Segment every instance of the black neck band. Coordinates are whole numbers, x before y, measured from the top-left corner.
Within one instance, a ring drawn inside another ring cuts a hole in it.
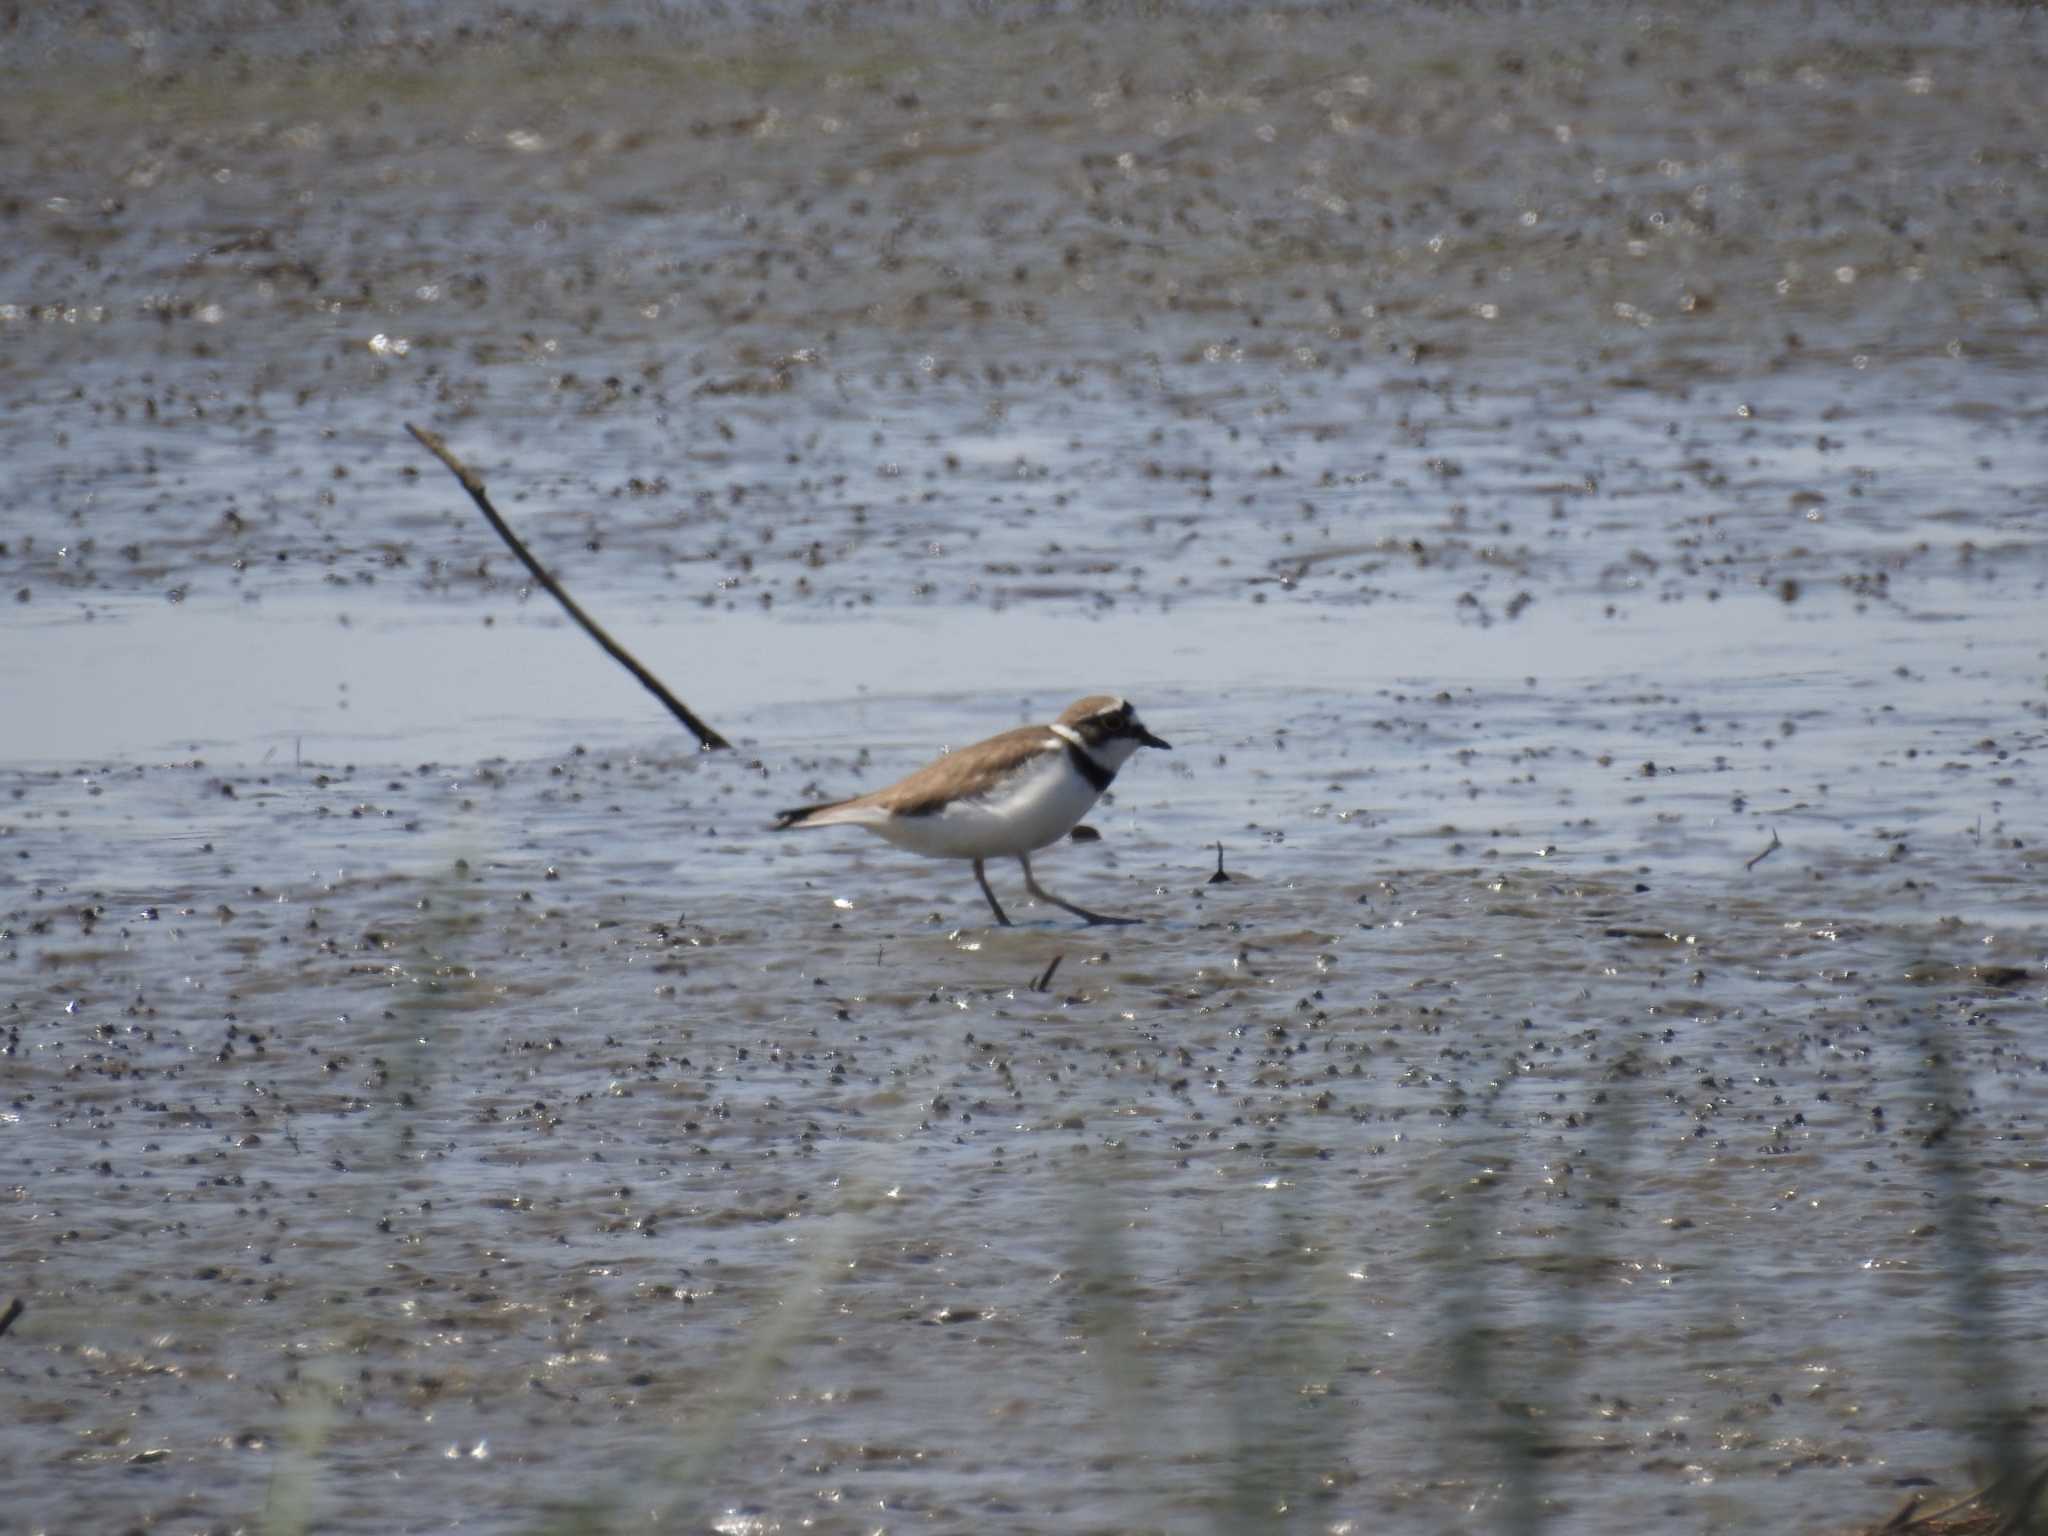
[[[1108,789],[1115,776],[1115,770],[1104,768],[1082,748],[1069,740],[1065,746],[1071,762],[1082,775],[1098,793]]]

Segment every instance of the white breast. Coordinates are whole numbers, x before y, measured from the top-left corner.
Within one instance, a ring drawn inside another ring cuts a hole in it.
[[[986,858],[1026,853],[1049,845],[1069,833],[1099,798],[1099,792],[1076,770],[1064,752],[1044,754],[1030,761],[978,797],[960,799],[933,813],[863,823],[892,843],[931,858]]]

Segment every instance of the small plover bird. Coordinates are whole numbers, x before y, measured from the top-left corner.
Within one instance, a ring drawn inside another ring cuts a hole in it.
[[[1095,913],[1051,895],[1036,883],[1028,856],[1071,832],[1138,747],[1171,748],[1142,724],[1132,706],[1120,697],[1097,695],[1078,700],[1052,724],[1012,729],[942,757],[886,788],[836,802],[777,812],[777,830],[842,825],[862,826],[896,845],[929,857],[971,859],[975,877],[999,924],[1011,924],[985,877],[985,859],[1016,856],[1029,894],[1094,924],[1137,921]]]

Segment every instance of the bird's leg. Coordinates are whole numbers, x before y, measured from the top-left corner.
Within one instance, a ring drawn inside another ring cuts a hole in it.
[[[1090,925],[1127,924],[1137,923],[1138,919],[1106,915],[1093,912],[1054,896],[1038,885],[1032,872],[1027,855],[1019,854],[1019,862],[1022,867],[1027,891],[1036,898],[1063,909],[1081,918]]]
[[[1002,909],[985,876],[984,861],[977,857],[973,862],[973,870],[978,883],[994,914],[999,926],[1012,926],[1011,921]]]

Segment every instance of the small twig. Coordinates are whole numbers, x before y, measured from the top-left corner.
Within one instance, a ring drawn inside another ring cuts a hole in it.
[[[1752,869],[1759,863],[1782,845],[1781,841],[1773,827],[1770,844],[1756,855],[1745,862],[1745,870]]]
[[[1875,1528],[1870,1536],[1887,1536],[1931,1528],[1972,1507],[1988,1503],[2000,1487],[2000,1482],[1996,1480],[1979,1489],[1931,1511],[1919,1512],[1925,1496],[1916,1494],[1882,1526]]]
[[[732,744],[676,698],[663,684],[581,609],[525,546],[489,501],[482,479],[449,450],[440,436],[407,423],[407,430],[456,477],[486,519],[540,585],[553,596],[574,621],[614,659],[622,665],[696,737],[702,750],[730,749]]]
[[[1035,978],[1030,985],[1030,990],[1040,993],[1049,992],[1051,982],[1064,957],[1063,951],[1055,956],[1042,973]]]
[[[1219,840],[1216,845],[1217,857],[1217,868],[1205,883],[1207,884],[1228,883],[1233,879],[1224,869],[1224,852],[1223,843]]]
[[[25,1311],[25,1305],[18,1297],[10,1300],[4,1314],[0,1314],[0,1335],[4,1335]]]

